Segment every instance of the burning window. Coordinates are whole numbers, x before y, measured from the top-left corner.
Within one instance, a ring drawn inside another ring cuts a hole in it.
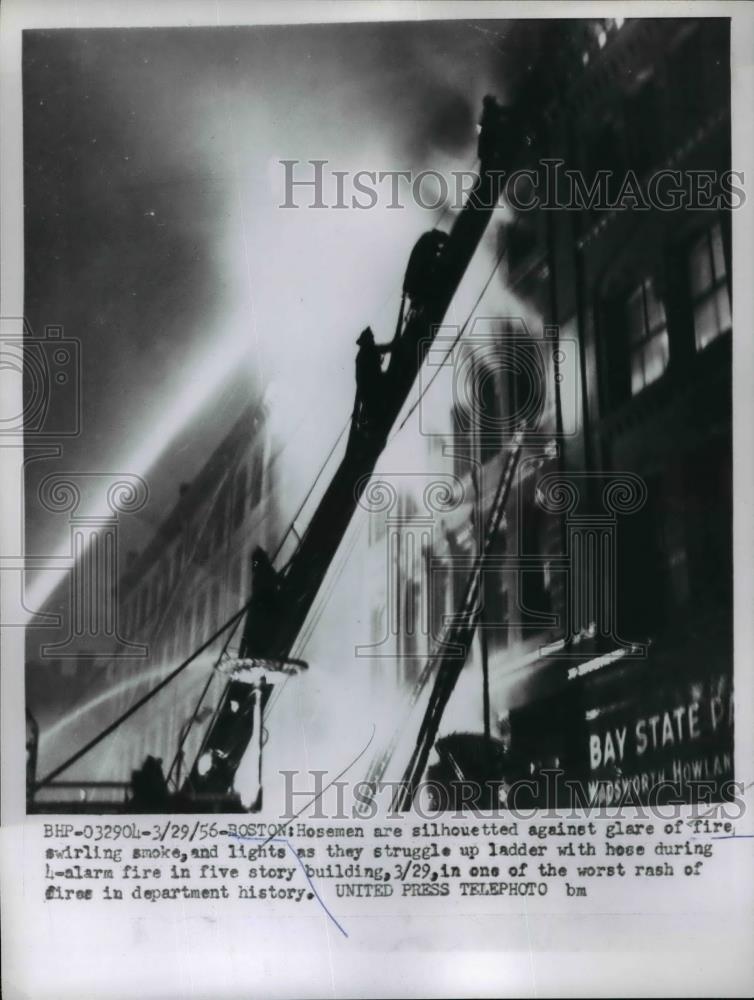
[[[669,358],[669,347],[666,316],[664,304],[657,294],[653,278],[644,278],[639,286],[633,290],[626,301],[625,314],[630,350],[631,392],[634,396],[662,376],[667,366]]]
[[[689,254],[689,275],[694,321],[695,342],[697,350],[702,350],[720,335],[731,330],[731,312],[727,280],[727,272],[720,224],[715,224],[692,244]]]

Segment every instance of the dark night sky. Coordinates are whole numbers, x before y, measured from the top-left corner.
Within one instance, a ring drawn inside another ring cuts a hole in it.
[[[141,547],[175,502],[179,482],[192,478],[250,397],[275,380],[280,398],[316,412],[323,429],[322,452],[351,404],[354,337],[369,322],[381,337],[392,333],[403,269],[412,243],[438,216],[422,209],[354,211],[282,210],[282,158],[326,158],[332,169],[469,169],[474,161],[477,115],[486,91],[503,96],[526,55],[512,46],[510,21],[237,28],[26,31],[24,39],[24,108],[26,316],[38,335],[47,324],[58,324],[81,341],[84,419],[81,437],[66,443],[62,460],[34,463],[28,484],[27,552],[47,552],[66,541],[67,523],[37,510],[33,490],[40,475],[65,469],[134,471],[146,476],[152,493],[148,507],[125,528],[127,547]],[[209,397],[196,412],[188,404],[201,397],[201,382],[213,384]]]

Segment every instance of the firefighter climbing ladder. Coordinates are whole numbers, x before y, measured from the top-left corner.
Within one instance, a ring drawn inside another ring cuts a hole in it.
[[[246,617],[239,658],[286,666],[292,648],[348,526],[356,506],[416,378],[419,369],[483,235],[503,188],[507,159],[523,132],[511,113],[495,104],[499,113],[492,115],[487,101],[482,126],[479,175],[442,246],[442,253],[422,298],[413,300],[384,377],[384,404],[368,434],[351,434],[342,460],[302,535],[294,530],[295,516],[287,533],[294,531],[299,542],[286,565],[276,576],[277,614],[259,614],[259,594],[255,594],[193,654],[78,752],[34,785],[38,790],[87,753],[181,673],[202,652],[227,633],[216,667],[223,659],[238,623]],[[261,681],[245,685],[246,693],[239,704],[229,694],[231,686],[244,683],[232,677],[205,734],[201,749],[180,794],[197,805],[206,802],[212,809],[232,799],[235,770],[261,719],[265,686]],[[439,691],[432,696],[433,714],[422,727],[415,765],[425,761],[435,716],[447,699]],[[501,484],[499,517],[510,487],[521,442],[514,445]],[[458,635],[469,643],[476,624],[464,601],[465,626]],[[478,573],[471,576],[467,598],[471,600],[479,583]],[[448,685],[454,671],[444,664],[440,675]],[[502,259],[500,254],[477,302],[481,299]],[[491,521],[484,543],[489,545],[496,529]],[[247,720],[243,727],[231,721],[230,715]],[[193,716],[195,722],[208,683]],[[397,429],[403,427],[417,402]]]

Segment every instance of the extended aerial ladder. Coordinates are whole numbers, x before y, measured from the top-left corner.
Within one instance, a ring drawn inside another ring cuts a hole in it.
[[[484,574],[503,520],[520,459],[526,428],[522,425],[513,435],[502,466],[494,496],[481,535],[479,548],[467,579],[460,605],[445,627],[441,636],[415,683],[409,698],[407,715],[411,712],[427,686],[432,682],[429,696],[407,767],[393,797],[393,809],[400,811],[410,808],[436,738],[443,712],[466,663],[484,607]],[[379,787],[390,764],[402,735],[403,726],[399,721],[393,739],[373,762],[366,779],[366,786]],[[481,749],[485,756],[485,763],[490,764],[490,750],[495,751],[497,742],[486,734],[485,739],[477,742],[477,750]],[[452,764],[458,782],[466,777],[454,760]],[[490,791],[499,775],[488,776],[486,790]],[[493,805],[476,800],[473,805],[489,808]],[[368,807],[368,799],[361,804]]]
[[[289,669],[291,651],[399,413],[404,404],[426,354],[476,250],[502,192],[508,168],[523,131],[513,112],[487,97],[480,124],[478,176],[448,235],[437,243],[433,257],[425,263],[422,287],[406,289],[411,299],[405,322],[391,346],[391,359],[381,381],[379,409],[372,413],[368,426],[359,426],[355,415],[344,456],[287,565],[277,574],[268,563],[253,579],[253,591],[239,651],[238,671],[230,678],[180,795],[196,808],[218,808],[231,797],[235,772],[253,735],[261,742],[260,719],[270,687],[263,670]],[[255,682],[245,685],[242,674],[254,673]],[[251,809],[259,808],[259,801],[244,804]]]

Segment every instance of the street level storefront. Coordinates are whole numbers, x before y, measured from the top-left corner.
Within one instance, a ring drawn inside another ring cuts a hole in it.
[[[733,736],[733,693],[731,636],[724,624],[704,622],[680,636],[670,631],[648,647],[644,656],[624,647],[601,651],[594,642],[584,659],[570,657],[537,663],[533,671],[539,674],[525,701],[509,712],[512,777],[531,780],[549,771],[561,771],[562,780],[555,781],[552,774],[542,784],[541,804],[565,806],[577,803],[577,797],[593,805],[642,804],[679,801],[704,803],[731,800],[734,791]]]

